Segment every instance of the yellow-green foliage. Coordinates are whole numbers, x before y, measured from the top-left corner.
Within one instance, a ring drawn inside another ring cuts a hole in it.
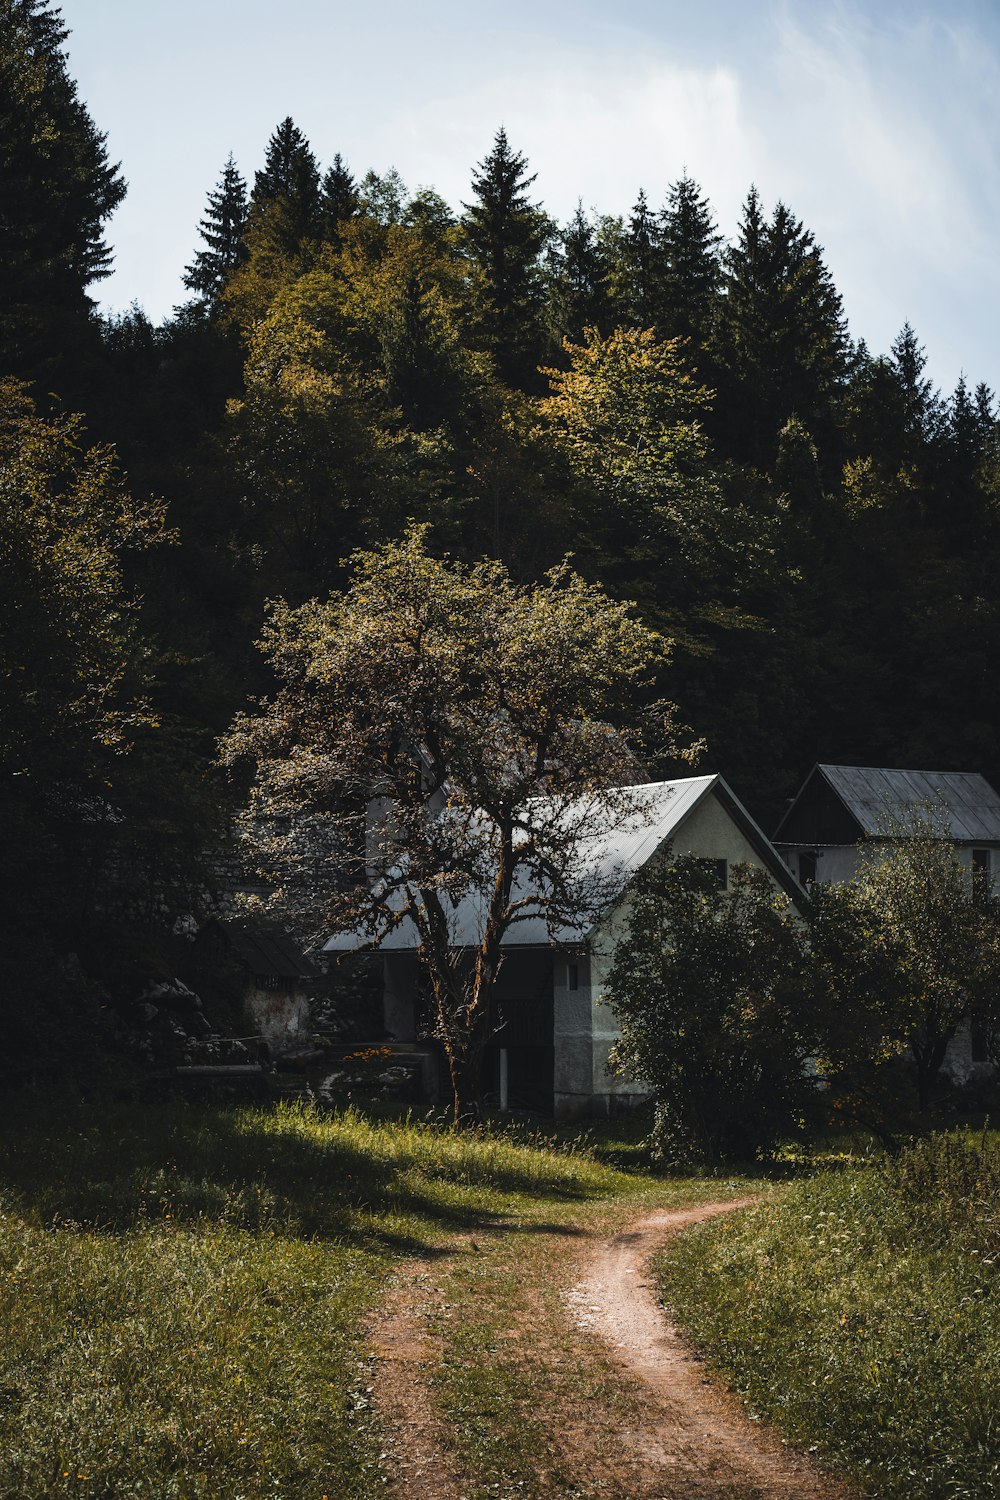
[[[624,1179],[581,1153],[503,1136],[461,1136],[431,1125],[326,1115],[301,1107],[255,1110],[136,1106],[52,1108],[21,1105],[1,1122],[5,1143],[0,1189],[0,1496],[7,1500],[65,1494],[108,1496],[368,1496],[381,1486],[360,1323],[383,1289],[394,1262],[464,1227],[483,1229],[512,1215],[546,1212],[612,1189]]]
[[[703,1225],[680,1241],[660,1270],[666,1300],[763,1417],[776,1422],[798,1443],[813,1445],[855,1473],[873,1495],[911,1500],[986,1500],[1000,1492],[1000,1274],[1000,1143],[938,1135],[911,1147],[895,1161],[826,1174],[747,1214]]]

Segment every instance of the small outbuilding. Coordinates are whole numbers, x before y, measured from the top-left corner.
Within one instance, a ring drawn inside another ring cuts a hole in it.
[[[887,827],[923,809],[932,809],[956,846],[959,858],[988,886],[1000,860],[1000,796],[981,774],[968,772],[937,772],[816,764],[783,817],[774,835],[774,844],[802,885],[852,880],[857,868],[859,843],[886,836]]]
[[[496,993],[499,1028],[488,1055],[486,1088],[500,1108],[526,1108],[565,1119],[624,1111],[648,1096],[646,1085],[610,1074],[606,1064],[619,1027],[603,996],[615,946],[627,917],[629,883],[642,867],[669,849],[710,861],[721,885],[728,885],[732,865],[748,862],[765,870],[774,884],[798,903],[804,893],[787,865],[721,776],[709,775],[636,787],[636,811],[610,828],[602,828],[598,802],[593,803],[593,833],[589,858],[620,894],[593,926],[551,932],[541,908],[507,930],[503,943],[504,957]],[[406,919],[378,945],[384,957],[385,1028],[400,1051],[424,1049],[428,1017],[422,994],[415,927]],[[458,903],[453,927],[455,948],[473,947],[481,933],[482,901],[471,895]],[[360,947],[357,933],[340,933],[328,940],[326,952],[345,954]]]
[[[826,884],[851,881],[857,870],[861,845],[884,837],[914,814],[929,809],[954,844],[959,861],[969,868],[973,885],[987,895],[1000,868],[1000,796],[979,772],[942,772],[816,764],[777,827],[773,843],[804,887],[815,881]],[[943,1069],[959,1085],[993,1071],[984,1035],[965,1022],[949,1044]]]
[[[198,934],[197,945],[203,962],[206,958],[216,971],[229,977],[223,984],[237,1002],[249,1032],[261,1038],[274,1053],[302,1047],[311,1041],[310,1000],[318,978],[317,970],[291,936],[278,926],[263,922],[212,919]]]

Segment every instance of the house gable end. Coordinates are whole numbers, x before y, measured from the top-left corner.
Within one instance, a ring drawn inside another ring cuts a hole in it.
[[[828,779],[822,766],[818,765],[813,768],[795,800],[782,819],[774,836],[774,843],[780,846],[853,846],[864,836],[864,829],[848,808],[839,792]]]

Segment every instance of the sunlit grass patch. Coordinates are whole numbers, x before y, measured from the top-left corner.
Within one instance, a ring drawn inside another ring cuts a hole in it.
[[[632,1181],[567,1140],[525,1136],[517,1129],[461,1135],[431,1123],[326,1113],[302,1105],[238,1109],[164,1105],[57,1104],[42,1098],[9,1104],[4,1114],[0,1204],[0,1496],[21,1500],[61,1493],[112,1496],[366,1496],[381,1488],[380,1443],[369,1408],[364,1318],[376,1306],[399,1259],[428,1252],[462,1233],[569,1217],[632,1190]]]

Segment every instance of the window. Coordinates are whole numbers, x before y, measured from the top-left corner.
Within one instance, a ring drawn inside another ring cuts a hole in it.
[[[971,861],[973,894],[976,900],[985,904],[991,895],[991,850],[983,848],[973,848]]]
[[[801,850],[798,855],[798,876],[801,884],[804,885],[815,882],[817,871],[817,854],[815,850]]]
[[[576,991],[579,987],[579,967],[577,963],[573,962],[567,962],[567,988],[571,991]]]

